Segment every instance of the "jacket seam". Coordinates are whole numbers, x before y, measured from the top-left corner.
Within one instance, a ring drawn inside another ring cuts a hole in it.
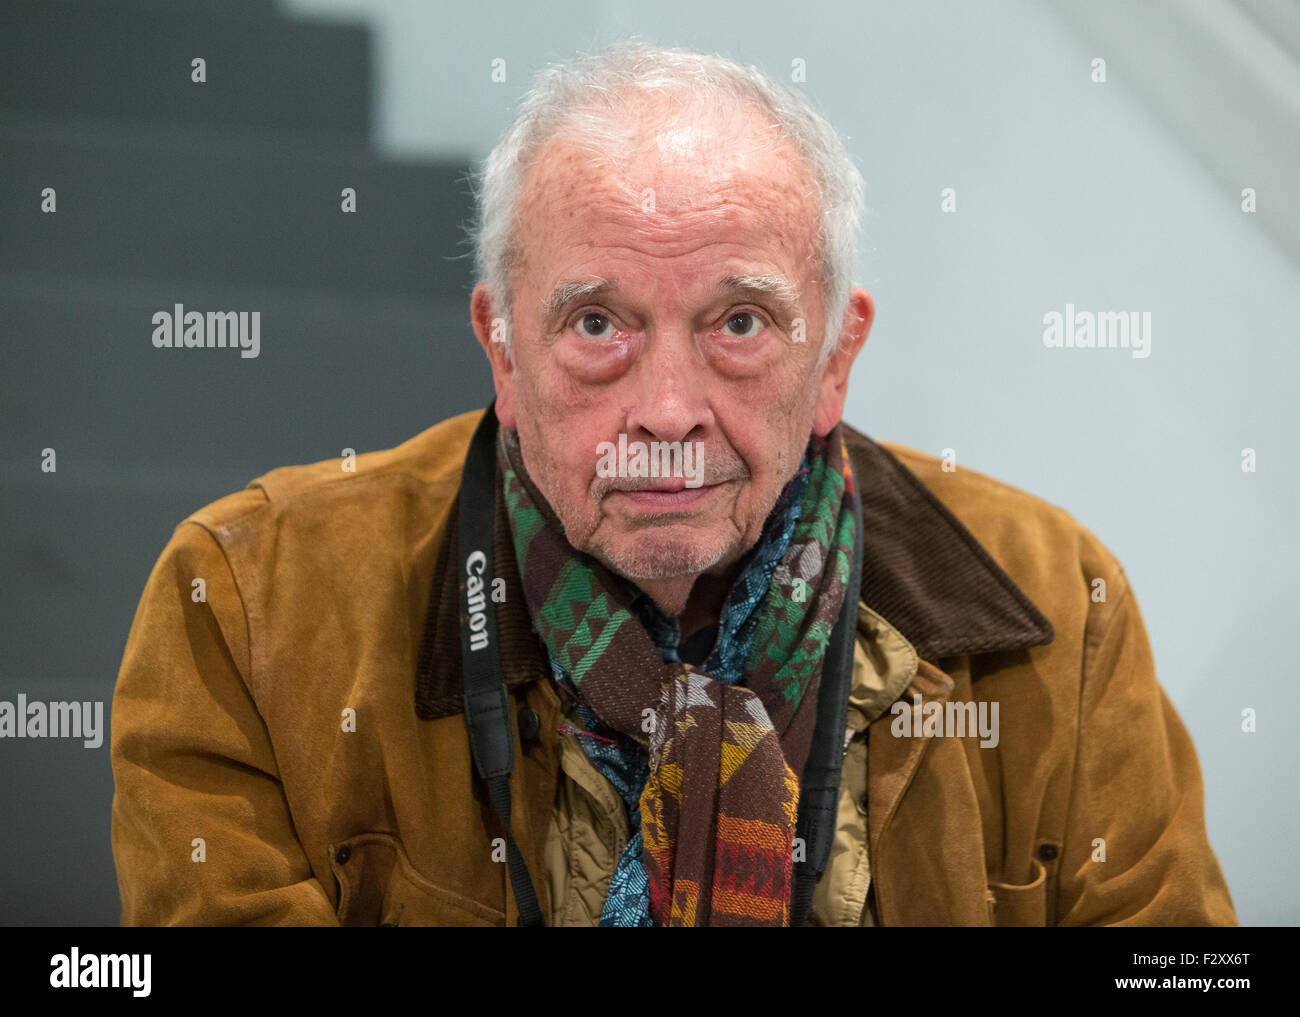
[[[458,481],[463,472],[465,458],[468,453],[468,442],[465,453],[459,457],[459,468],[449,470],[446,478],[431,479],[420,475],[410,467],[399,462],[372,472],[364,473],[358,472],[341,481],[349,485],[359,482],[373,482],[389,480],[413,481],[417,487],[426,488],[442,483]],[[285,504],[307,495],[314,494],[325,488],[337,486],[340,482],[341,477],[330,477],[319,479],[301,488],[289,491],[273,492],[267,488],[265,481],[270,474],[264,474],[249,483],[246,489],[260,490],[269,504]],[[289,467],[288,469],[311,469],[322,464],[341,461],[341,456],[300,467]],[[385,449],[361,455],[380,455],[393,450]]]
[[[245,639],[247,650],[247,664],[245,669],[241,669],[241,677],[246,691],[256,704],[256,696],[254,691],[252,678],[253,666],[253,643],[250,623],[246,606],[246,599],[237,574],[223,543],[209,525],[191,517],[183,521],[181,525],[189,523],[198,527],[207,534],[218,550],[234,585],[245,629]],[[234,520],[229,525],[233,525],[254,512],[260,511],[263,506],[258,506]]]
[[[192,523],[208,534],[219,550],[234,585],[244,621],[248,654],[247,674],[240,674],[244,689],[257,713],[266,736],[266,742],[274,767],[274,774],[270,775],[277,785],[284,804],[291,834],[298,846],[312,878],[324,888],[324,884],[313,861],[309,846],[302,840],[284,779],[275,742],[258,697],[253,679],[254,666],[253,639],[245,598],[238,575],[223,543],[208,525],[190,517],[184,523]],[[227,525],[232,525],[266,506],[258,506]],[[337,902],[332,902],[337,917]],[[337,881],[331,867],[330,874]]]
[[[1074,762],[1071,773],[1070,788],[1064,816],[1064,829],[1061,836],[1061,849],[1054,862],[1058,867],[1058,874],[1053,886],[1054,898],[1051,902],[1053,926],[1059,922],[1060,914],[1059,894],[1060,890],[1059,868],[1065,854],[1067,838],[1070,831],[1074,802],[1079,784],[1083,753],[1083,732],[1085,712],[1085,696],[1091,690],[1090,670],[1110,633],[1110,627],[1120,609],[1126,606],[1132,594],[1132,588],[1126,584],[1118,600],[1114,603],[1110,618],[1098,622],[1099,627],[1095,644],[1091,637],[1095,612],[1090,611],[1091,616],[1085,626],[1081,662],[1081,674],[1075,724]]]
[[[211,506],[207,506],[189,515],[178,524],[177,529],[186,524],[191,523],[202,528],[211,534],[221,548],[224,554],[225,549],[217,535],[216,530],[229,528],[240,524],[254,515],[265,510],[271,503],[265,491],[260,489],[254,489],[251,485],[236,492],[232,492],[231,497],[253,490],[262,495],[262,501],[231,518],[211,523],[205,521],[200,517]]]

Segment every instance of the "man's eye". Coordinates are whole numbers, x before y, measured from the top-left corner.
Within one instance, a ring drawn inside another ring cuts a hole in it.
[[[755,314],[748,312],[738,312],[727,319],[726,326],[734,331],[730,333],[737,338],[754,338],[764,327],[762,320]]]
[[[590,312],[583,315],[578,321],[576,326],[578,333],[586,338],[595,340],[609,338],[612,333],[613,328],[611,320],[605,315],[595,312]]]

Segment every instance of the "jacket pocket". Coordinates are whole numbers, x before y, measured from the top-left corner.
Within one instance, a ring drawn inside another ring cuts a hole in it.
[[[414,869],[401,842],[393,834],[366,832],[329,846],[330,865],[339,886],[338,916],[341,924],[349,926],[410,925],[476,926],[505,926],[505,913],[433,883]]]
[[[1037,858],[1031,857],[1033,879],[1029,884],[1019,885],[992,882],[988,884],[990,894],[991,924],[998,926],[1034,926],[1041,927],[1046,925],[1046,911],[1047,889],[1046,870]]]

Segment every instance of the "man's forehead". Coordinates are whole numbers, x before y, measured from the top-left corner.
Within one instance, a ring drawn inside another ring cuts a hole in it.
[[[622,123],[606,134],[578,128],[563,128],[542,147],[525,178],[526,207],[551,208],[562,205],[568,218],[574,210],[629,207],[635,211],[652,210],[667,214],[711,207],[724,200],[759,204],[776,192],[787,207],[795,195],[804,198],[815,192],[796,147],[760,118],[743,116],[728,118],[715,114],[703,117],[645,117]],[[647,206],[647,191],[653,194],[653,206]]]
[[[684,158],[698,158],[712,139],[717,137],[700,127],[691,125],[674,125],[655,135],[654,141],[655,146],[662,155]]]
[[[582,282],[588,273],[612,278],[617,273],[594,263],[604,251],[643,255],[666,262],[706,247],[751,255],[763,268],[750,274],[764,274],[777,265],[796,277],[806,270],[801,262],[814,254],[817,208],[814,191],[803,175],[802,161],[792,150],[778,149],[743,158],[731,149],[713,147],[713,139],[690,126],[681,126],[680,133],[662,138],[665,151],[692,151],[690,158],[660,157],[657,144],[647,159],[605,159],[572,139],[554,139],[535,164],[519,211],[524,260],[541,271],[534,284],[549,290],[562,283]]]

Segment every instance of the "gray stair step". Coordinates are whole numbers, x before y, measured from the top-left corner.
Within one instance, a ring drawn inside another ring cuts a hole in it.
[[[123,277],[422,296],[465,293],[473,277],[464,228],[474,213],[463,164],[386,161],[365,151],[154,132],[78,129],[0,119],[0,222],[0,270],[117,278]],[[57,212],[41,212],[41,193],[46,186],[56,189]],[[340,194],[345,187],[356,189],[356,213],[343,213]]]
[[[275,15],[269,4],[132,4],[58,0],[7,0],[0,8],[0,108],[15,112],[165,125],[204,126],[365,138],[369,132],[372,75],[369,35],[363,26],[288,20]],[[191,82],[191,62],[196,56],[206,60],[206,84]]]
[[[415,301],[190,287],[171,283],[113,284],[48,283],[38,278],[0,280],[0,304],[6,308],[0,348],[0,420],[5,438],[0,458],[36,462],[41,448],[56,448],[61,471],[73,472],[77,461],[108,466],[121,462],[155,463],[159,471],[202,467],[251,471],[246,479],[275,466],[338,456],[343,446],[364,450],[389,447],[450,415],[486,405],[492,397],[490,371],[469,325],[468,300],[463,297]],[[245,358],[237,348],[157,349],[152,344],[152,315],[177,303],[196,311],[260,311],[260,349],[257,358]]]

